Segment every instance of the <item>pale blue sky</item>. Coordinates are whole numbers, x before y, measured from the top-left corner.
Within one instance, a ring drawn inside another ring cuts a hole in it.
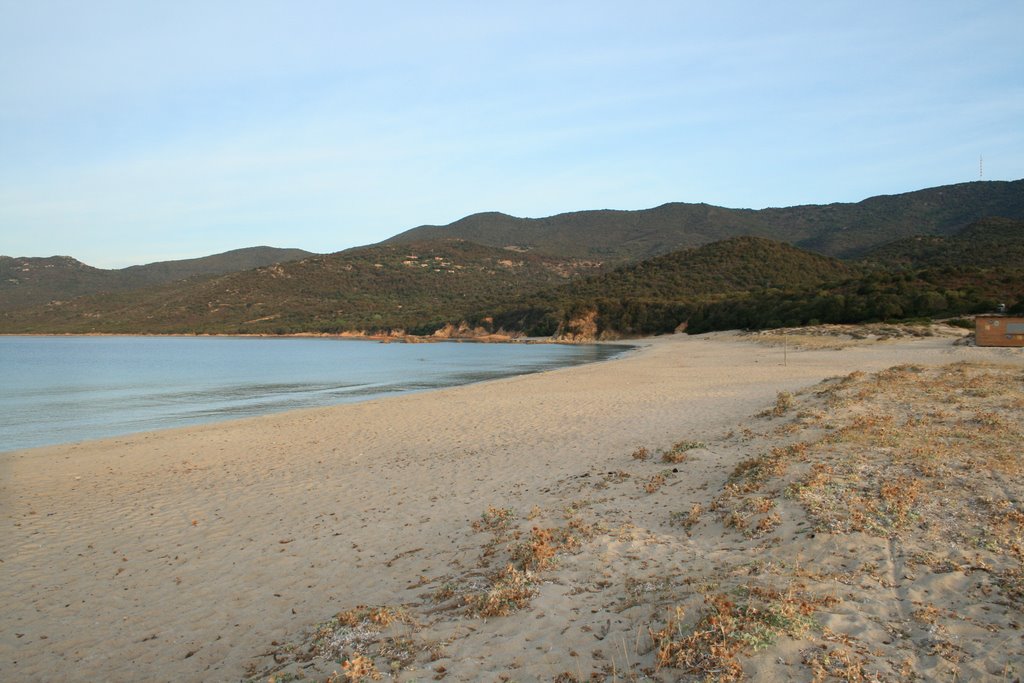
[[[591,208],[640,209],[675,200],[752,208],[847,201],[978,179],[978,158],[983,153],[986,179],[1013,180],[1024,176],[1024,1],[843,2],[449,2],[235,1],[0,0],[0,253],[18,256],[68,254],[101,268],[196,256],[261,244],[326,252],[378,241],[421,223],[441,224],[487,209],[531,217]]]

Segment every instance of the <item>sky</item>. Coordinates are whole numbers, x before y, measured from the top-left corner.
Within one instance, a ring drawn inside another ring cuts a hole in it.
[[[742,208],[845,202],[980,179],[1001,180],[1024,179],[1024,2],[980,0],[779,2],[685,1],[352,2],[341,0],[234,1],[0,0],[0,255],[25,256],[70,255],[96,267],[113,268],[263,245],[331,252],[379,241],[417,225],[448,223],[481,210],[532,218],[585,209],[643,209],[678,200]]]

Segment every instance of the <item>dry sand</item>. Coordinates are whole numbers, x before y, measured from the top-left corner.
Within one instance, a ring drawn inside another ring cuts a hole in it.
[[[855,577],[830,583],[831,598],[806,597],[815,625],[808,634],[779,635],[767,650],[750,646],[741,656],[746,673],[768,681],[834,675],[833,663],[860,656],[903,668],[875,676],[1015,680],[1021,676],[1021,604],[1000,594],[998,567],[989,569],[991,604],[965,615],[972,629],[955,631],[928,658],[912,632],[893,634],[892,622],[913,624],[914,604],[932,606],[932,630],[943,613],[969,609],[955,603],[977,574],[951,569],[911,595],[898,534],[887,537],[862,532],[812,534],[789,516],[768,536],[743,534],[709,510],[747,503],[751,491],[722,497],[735,464],[778,443],[790,443],[802,426],[755,414],[775,405],[778,392],[795,392],[830,377],[912,363],[930,367],[965,361],[1024,367],[1021,351],[967,347],[942,338],[856,343],[839,350],[784,350],[727,334],[654,338],[624,357],[603,363],[417,395],[0,455],[0,602],[0,679],[25,681],[221,681],[301,675],[324,679],[358,648],[388,677],[390,661],[401,680],[677,680],[686,668],[659,665],[655,640],[666,645],[665,628],[674,604],[686,607],[676,627],[680,639],[707,610],[704,597],[734,585],[739,576],[786,576],[793,597],[793,574]],[[532,602],[509,616],[473,615],[473,596],[493,588],[496,572],[513,560],[531,569]],[[677,465],[629,457],[641,445],[655,454],[681,441],[698,442]],[[490,506],[513,514],[507,526],[481,516]],[[1020,512],[1019,486],[1004,496]],[[388,606],[374,618],[356,606]],[[342,619],[313,634],[317,625],[347,611]],[[316,636],[319,658],[307,654]]]

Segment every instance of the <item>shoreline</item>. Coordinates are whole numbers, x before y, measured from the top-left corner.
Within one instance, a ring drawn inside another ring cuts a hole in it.
[[[873,372],[906,362],[932,366],[964,361],[994,361],[1024,366],[1022,355],[955,345],[948,338],[856,345],[840,351],[789,349],[786,366],[781,351],[728,333],[654,338],[609,361],[358,403],[0,454],[0,499],[6,524],[0,539],[5,580],[0,595],[6,605],[0,637],[0,674],[30,680],[239,680],[272,642],[287,643],[337,612],[363,605],[403,604],[415,598],[417,587],[474,564],[480,539],[470,528],[489,505],[548,515],[569,505],[595,505],[565,487],[626,468],[637,446],[665,450],[680,439],[711,443],[772,404],[779,392],[793,392],[830,377],[856,371]],[[556,641],[522,642],[547,621],[509,619],[466,622],[447,643],[449,680],[497,680],[500,673],[520,667],[522,677],[553,676],[573,663],[528,659],[533,646],[557,645]],[[554,586],[541,591],[554,635],[571,622],[571,604],[554,600]],[[665,491],[701,490],[696,470]],[[627,553],[631,541],[611,539],[608,548]],[[462,644],[490,643],[486,652],[462,651]],[[594,635],[584,632],[579,647],[594,647]],[[707,477],[730,464],[704,471]]]
[[[238,411],[238,401],[226,403],[214,392],[210,391],[212,403],[165,403],[161,392],[152,391],[136,394],[144,401],[160,400],[167,407],[158,411],[124,411],[90,414],[88,423],[80,429],[64,422],[44,424],[25,411],[23,422],[11,422],[8,443],[0,443],[0,454],[13,451],[123,437],[159,430],[219,423],[247,417],[256,417],[312,408],[351,404],[413,393],[424,393],[474,383],[602,361],[627,353],[637,345],[622,343],[594,343],[591,350],[556,352],[552,346],[549,351],[483,352],[492,361],[472,361],[479,354],[452,350],[448,352],[424,352],[422,357],[451,365],[451,369],[431,377],[427,383],[410,367],[411,375],[382,372],[364,376],[358,381],[366,384],[348,384],[344,374],[338,375],[325,368],[331,378],[316,391],[304,392],[298,400],[294,391],[280,397],[274,394],[254,407]],[[134,339],[190,339],[194,337],[121,335],[113,337],[102,336],[97,339],[121,339],[128,343]],[[263,341],[264,336],[202,336],[209,340]],[[179,391],[197,384],[191,379],[174,376],[171,381],[182,381]],[[356,351],[355,356],[373,358],[384,357],[365,346],[365,353]],[[321,339],[317,337],[282,337],[282,344],[297,340]],[[247,380],[240,376],[231,379],[245,389]],[[532,362],[519,362],[514,359],[524,355],[528,358],[538,357]],[[80,389],[93,395],[92,384]],[[64,336],[48,336],[40,339],[60,340]],[[324,394],[323,389],[337,386],[337,390]],[[305,378],[316,385],[317,379],[310,375]],[[340,351],[342,358],[349,358],[349,352]],[[451,343],[463,343],[458,340],[436,340]],[[209,387],[202,383],[204,393]]]
[[[266,338],[270,339],[317,338],[384,343],[470,343],[493,344],[537,344],[574,345],[634,343],[651,337],[626,337],[614,339],[599,339],[571,340],[552,337],[531,337],[497,333],[466,336],[449,336],[373,333],[318,333],[314,332],[281,334],[261,333],[133,333],[103,332],[81,333],[20,333],[0,332],[0,337],[24,338],[29,337],[61,338],[76,337],[88,338],[97,337],[152,338]]]

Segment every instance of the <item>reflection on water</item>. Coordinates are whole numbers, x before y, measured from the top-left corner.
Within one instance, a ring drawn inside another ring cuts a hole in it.
[[[0,337],[0,377],[5,378],[0,399],[0,451],[87,439],[376,398],[390,394],[435,389],[607,359],[626,348],[606,346],[508,345],[446,343],[425,345],[384,344],[332,339],[309,339],[145,337]]]

